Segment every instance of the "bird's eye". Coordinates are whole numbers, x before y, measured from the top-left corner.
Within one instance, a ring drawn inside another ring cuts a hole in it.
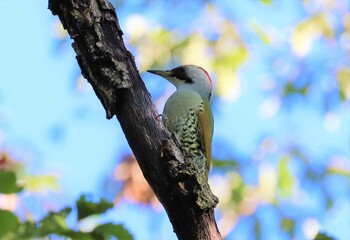
[[[182,67],[177,67],[171,70],[172,73],[171,76],[177,78],[177,79],[185,82],[186,83],[193,83],[192,79],[187,75],[186,70]]]
[[[177,67],[171,70],[171,71],[174,75],[179,76],[183,75],[184,73],[185,75],[185,69],[182,67]]]

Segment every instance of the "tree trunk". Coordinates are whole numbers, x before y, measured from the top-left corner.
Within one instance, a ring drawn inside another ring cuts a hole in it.
[[[58,15],[64,27],[74,41],[72,45],[77,55],[77,59],[83,75],[90,83],[106,111],[107,118],[111,119],[115,115],[120,123],[125,135],[145,177],[165,209],[174,228],[175,233],[179,239],[222,239],[217,227],[214,216],[214,208],[218,202],[218,198],[213,195],[207,182],[202,182],[197,167],[188,160],[184,158],[175,142],[157,117],[158,115],[137,69],[132,55],[125,47],[122,37],[122,32],[113,6],[106,0],[49,0],[49,8],[54,15]]]

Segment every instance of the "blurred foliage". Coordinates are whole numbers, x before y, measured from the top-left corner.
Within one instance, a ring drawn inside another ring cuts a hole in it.
[[[147,24],[147,20],[138,15],[130,17],[128,25],[131,25],[128,29],[129,44],[136,49],[137,54],[136,59],[139,63],[139,67],[142,72],[152,68],[163,68],[169,64],[176,65],[183,63],[195,63],[214,73],[217,80],[215,90],[217,94],[226,99],[236,99],[239,89],[239,77],[237,73],[238,68],[248,59],[248,51],[243,40],[241,38],[235,24],[231,21],[218,14],[213,5],[209,3],[204,8],[204,12],[199,21],[204,20],[203,24],[209,21],[214,22],[213,31],[207,33],[202,29],[195,30],[190,34],[186,34],[178,30],[171,30],[164,28],[160,28],[150,29]],[[211,16],[206,20],[204,19],[208,16]],[[259,35],[263,35],[261,30]],[[207,38],[206,34],[210,35]]]
[[[324,233],[318,232],[314,239],[315,240],[335,240],[335,238],[331,237],[328,235]]]
[[[133,238],[131,234],[120,224],[117,224],[107,223],[97,226],[94,230],[95,233],[96,231],[96,235],[103,236],[103,239],[109,239],[113,236],[118,238],[116,239],[125,240],[132,240]],[[96,239],[100,239],[102,238],[98,238]]]
[[[65,208],[58,212],[50,212],[41,220],[36,222],[28,221],[20,223],[16,216],[12,212],[6,211],[0,212],[0,221],[2,217],[7,219],[2,226],[4,227],[0,233],[0,237],[4,237],[4,239],[22,239],[43,238],[47,237],[52,238],[56,238],[59,236],[71,239],[109,239],[114,236],[118,239],[123,239],[132,240],[133,238],[127,230],[122,225],[118,224],[109,223],[98,225],[91,231],[77,231],[72,229],[67,223],[67,218],[71,211],[71,208]]]
[[[19,221],[16,216],[12,212],[5,210],[0,210],[0,223],[3,223],[1,224],[0,233],[0,238],[1,238],[7,234],[8,232],[13,231],[17,229],[19,225]]]
[[[272,2],[272,0],[260,0],[262,3],[267,4],[271,4]]]
[[[242,68],[247,65],[253,69],[254,63],[259,57],[255,51],[266,48],[269,53],[259,52],[267,58],[265,68],[269,76],[268,80],[263,82],[261,91],[266,93],[266,98],[261,105],[262,116],[273,117],[289,106],[299,104],[298,98],[304,103],[315,101],[315,92],[324,92],[319,95],[324,108],[325,119],[332,121],[334,114],[340,106],[346,104],[350,99],[350,70],[348,60],[336,62],[325,59],[320,55],[322,64],[313,60],[315,48],[326,53],[333,51],[336,59],[348,56],[350,49],[346,42],[350,42],[350,13],[342,10],[342,3],[337,4],[325,0],[317,3],[317,10],[313,10],[313,1],[298,2],[300,6],[308,13],[291,27],[288,45],[283,42],[286,38],[271,27],[253,19],[247,24],[239,22],[232,17],[219,11],[214,2],[203,0],[200,10],[192,20],[177,28],[167,26],[161,19],[168,20],[172,10],[171,5],[164,5],[163,15],[158,16],[159,22],[152,22],[140,13],[131,14],[127,19],[123,29],[126,33],[128,47],[131,48],[141,72],[156,68],[170,68],[179,64],[194,63],[208,69],[215,81],[214,109],[216,99],[234,102],[239,98],[242,91],[242,82],[247,81],[241,74]],[[331,154],[325,164],[318,164],[313,160],[314,156],[303,146],[302,138],[297,144],[287,138],[279,144],[273,133],[257,142],[257,146],[250,156],[235,154],[228,157],[216,157],[217,151],[213,150],[213,169],[218,170],[220,174],[214,174],[211,185],[220,198],[219,211],[221,215],[219,226],[223,236],[229,236],[242,216],[254,216],[254,230],[258,239],[264,231],[264,225],[255,215],[259,213],[262,204],[272,205],[280,214],[280,228],[291,236],[295,236],[298,225],[313,226],[318,224],[313,220],[314,214],[310,213],[301,217],[288,213],[284,208],[293,207],[300,211],[293,202],[297,199],[303,199],[308,185],[314,186],[314,190],[323,192],[323,197],[326,201],[323,213],[332,207],[335,200],[331,193],[327,180],[334,176],[342,177],[341,181],[345,184],[349,184],[350,174],[348,159],[336,153]],[[157,202],[149,186],[144,180],[133,156],[124,156],[110,178],[106,179],[105,186],[107,194],[116,194],[116,204],[121,200],[153,205]],[[246,172],[255,173],[256,179],[252,182],[245,177]],[[259,0],[268,8],[277,2],[269,0]],[[145,9],[155,7],[150,3],[140,2],[140,6]],[[324,84],[319,79],[322,74],[329,77]],[[127,4],[122,1],[117,4],[117,10]],[[337,27],[335,18],[344,20]],[[309,239],[316,232],[307,232]],[[335,45],[340,45],[337,49],[333,50]]]
[[[0,221],[1,225],[0,230],[0,239],[14,239],[53,238],[58,236],[73,239],[110,239],[113,237],[124,240],[132,240],[133,238],[131,234],[121,224],[107,223],[96,225],[92,231],[76,231],[73,227],[68,225],[67,218],[72,212],[72,207],[67,207],[57,212],[50,211],[40,220],[34,221],[28,214],[24,221],[18,218],[12,211],[0,209]],[[17,173],[14,171],[6,170],[0,170],[0,201],[0,207],[8,207],[5,200],[6,200],[8,196],[11,202],[11,194],[27,193],[33,190],[33,186],[30,184],[25,184],[23,188],[18,186]],[[95,202],[87,200],[87,196],[83,195],[76,201],[77,217],[78,224],[81,220],[91,216],[104,214],[109,209],[113,208],[113,203],[111,203],[102,198],[99,202]],[[52,182],[51,178],[44,176],[45,177],[36,176],[35,179],[46,180]],[[35,187],[35,191],[40,191],[44,190],[40,186],[38,190]],[[7,153],[3,153],[8,159],[10,159]],[[12,165],[17,167],[21,164],[17,163]],[[11,159],[12,164],[16,162]]]
[[[272,41],[269,35],[264,32],[259,25],[255,22],[254,21],[251,25],[252,30],[255,31],[255,32],[264,44],[269,45],[273,44],[272,43]]]
[[[105,186],[106,191],[108,195],[116,195],[114,201],[115,204],[119,203],[121,200],[148,205],[149,204],[155,208],[159,208],[160,204],[154,193],[149,185],[145,179],[137,162],[133,154],[123,156],[120,163],[114,168],[113,174],[110,179],[106,179]],[[119,189],[116,194],[116,189]]]
[[[289,197],[293,195],[293,191],[292,193],[293,188],[293,184],[294,178],[292,174],[289,169],[289,164],[290,158],[287,156],[283,157],[282,157],[279,162],[277,168],[277,182],[278,184],[277,189],[281,190],[280,191],[281,196]]]
[[[0,154],[0,192],[5,193],[16,193],[20,191],[24,186],[27,191],[41,191],[49,189],[58,190],[57,177],[53,175],[48,174],[38,175],[30,175],[23,169],[23,165],[19,163],[10,157],[8,153],[4,149]],[[21,182],[21,186],[17,186],[17,174],[20,178]]]
[[[47,174],[43,175],[34,175],[36,176],[31,175],[27,175],[23,177],[23,181],[25,182],[26,188],[29,191],[42,191],[46,189],[58,190],[59,188],[57,181],[57,177],[52,175],[48,175]]]
[[[243,154],[242,150],[232,144],[230,126],[226,126],[227,135],[213,152],[213,168],[209,183],[220,199],[218,207],[218,225],[223,236],[229,239],[235,231],[243,225],[247,232],[254,232],[255,239],[277,232],[282,236],[274,239],[335,239],[319,232],[321,222],[332,217],[340,201],[349,199],[350,180],[349,157],[335,148],[329,148],[327,154],[314,154],[324,149],[313,149],[305,144],[308,132],[297,136],[293,127],[294,110],[309,105],[315,106],[315,113],[328,129],[336,129],[340,121],[340,109],[348,108],[350,100],[350,14],[346,0],[332,1],[327,0],[294,2],[301,13],[284,29],[257,20],[253,14],[242,20],[237,12],[233,13],[220,9],[216,1],[198,1],[199,10],[182,15],[175,8],[174,2],[153,1],[141,1],[132,4],[135,9],[125,17],[125,24],[121,26],[125,34],[127,46],[134,54],[141,73],[152,68],[171,68],[178,65],[191,63],[202,66],[209,71],[215,83],[215,89],[213,105],[216,121],[225,118],[225,114],[238,105],[241,96],[252,89],[257,89],[260,94],[258,108],[262,117],[269,118],[275,126],[275,130],[265,130],[256,134],[256,141],[251,143],[249,154]],[[49,212],[40,220],[34,221],[29,218],[23,221],[14,214],[15,204],[5,206],[0,202],[0,213],[0,237],[5,236],[13,239],[61,236],[69,238],[96,239],[115,237],[121,239],[132,239],[130,233],[120,224],[107,223],[96,226],[90,231],[74,230],[67,222],[67,216],[72,215],[70,207],[57,212]],[[119,163],[106,179],[103,186],[107,196],[113,196],[115,204],[125,201],[159,207],[159,202],[143,177],[133,155],[121,155]],[[21,191],[42,191],[46,189],[58,190],[57,178],[50,175],[26,176],[26,170],[3,151],[0,157],[0,197],[14,203]],[[99,202],[87,201],[84,195],[76,203],[78,226],[82,219],[103,214],[114,205],[103,199]],[[65,50],[71,40],[58,21],[54,25],[57,50]],[[253,3],[262,11],[273,12],[280,1],[261,0]],[[116,1],[117,13],[123,13],[129,1]],[[163,9],[156,19],[148,18],[147,12],[155,12],[159,4]],[[81,90],[86,84],[80,75],[75,86]],[[194,1],[181,1],[181,11]],[[163,95],[154,101],[165,100]],[[277,120],[272,118],[287,113]],[[267,224],[274,221],[278,222],[272,226]],[[245,128],[238,134],[245,135]],[[251,115],[259,121],[257,114]],[[249,112],[257,109],[245,109]],[[310,125],[316,123],[310,119]],[[264,218],[271,215],[271,219]]]
[[[0,192],[5,194],[16,193],[22,190],[22,188],[17,185],[17,182],[15,173],[10,171],[4,171],[0,170]]]
[[[320,13],[315,15],[299,23],[294,29],[292,36],[291,42],[293,51],[299,56],[303,57],[309,53],[313,44],[318,37],[324,37],[329,40],[332,40],[334,37],[334,32],[331,26],[330,20],[325,12]]]
[[[337,78],[339,86],[339,93],[342,100],[345,101],[348,99],[350,99],[350,68],[345,68],[345,67],[337,70]]]
[[[100,199],[102,200],[98,203],[95,203],[90,201],[86,201],[86,196],[82,195],[77,202],[78,220],[80,220],[87,217],[91,215],[98,214],[102,213],[109,209],[113,207],[113,204],[109,202],[108,202],[104,199]]]
[[[311,1],[297,2],[298,7],[305,11],[294,24],[289,26],[290,30],[278,29],[257,20],[252,16],[250,21],[239,20],[238,14],[223,10],[219,10],[215,1],[204,1],[196,14],[182,26],[180,18],[175,28],[167,21],[172,13],[164,6],[164,14],[159,16],[159,22],[155,22],[138,13],[128,16],[125,26],[128,45],[132,49],[141,72],[150,69],[169,69],[176,65],[193,63],[202,66],[210,72],[215,82],[215,91],[213,107],[216,119],[224,117],[226,108],[235,108],[235,103],[242,93],[242,85],[255,85],[260,82],[260,91],[266,94],[265,100],[261,100],[261,115],[270,118],[304,105],[313,104],[322,108],[326,127],[331,129],[336,126],[337,112],[350,101],[349,41],[350,31],[350,14],[344,1],[334,2],[324,0],[319,2]],[[293,139],[288,120],[280,123],[285,127],[278,130],[289,132],[283,139],[278,138],[277,130],[273,131],[256,142],[256,146],[248,156],[237,153],[224,155],[231,146],[227,144],[220,147],[220,152],[213,148],[213,172],[211,182],[214,191],[220,198],[218,209],[220,213],[219,227],[223,236],[228,238],[245,215],[254,218],[253,224],[256,240],[269,231],[263,219],[256,217],[265,205],[278,212],[279,228],[290,238],[299,238],[298,232],[302,228],[306,238],[314,238],[319,228],[319,216],[327,213],[336,200],[329,183],[335,175],[339,183],[349,187],[349,159],[340,152],[330,150],[328,155],[318,161],[315,156],[304,144],[304,139]],[[303,211],[309,205],[307,198],[322,191],[318,198],[319,212]],[[244,74],[256,71],[255,66],[259,62],[265,62],[256,68],[264,68],[259,80],[245,79]],[[266,5],[265,10],[279,4],[279,1],[261,0],[260,3]],[[216,101],[225,106],[220,109]],[[255,175],[251,181],[249,175]],[[182,2],[184,8],[189,7]],[[229,143],[230,136],[226,136]]]

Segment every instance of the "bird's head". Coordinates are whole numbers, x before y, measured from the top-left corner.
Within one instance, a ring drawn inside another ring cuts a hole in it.
[[[169,81],[178,89],[184,89],[188,88],[196,91],[203,96],[206,96],[210,100],[211,95],[212,91],[212,81],[207,71],[201,67],[194,65],[181,65],[181,66],[174,68],[171,70],[148,70],[148,72],[161,76],[165,78]]]

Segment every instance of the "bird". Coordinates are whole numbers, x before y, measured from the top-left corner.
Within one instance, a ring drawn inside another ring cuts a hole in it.
[[[176,90],[167,100],[162,114],[163,124],[170,133],[175,135],[176,140],[179,142],[180,148],[185,158],[191,159],[199,169],[201,174],[207,181],[212,158],[212,142],[214,127],[214,120],[210,102],[213,87],[211,78],[207,71],[202,67],[194,65],[182,65],[169,70],[148,70],[148,72],[158,75],[166,79],[176,87]]]

